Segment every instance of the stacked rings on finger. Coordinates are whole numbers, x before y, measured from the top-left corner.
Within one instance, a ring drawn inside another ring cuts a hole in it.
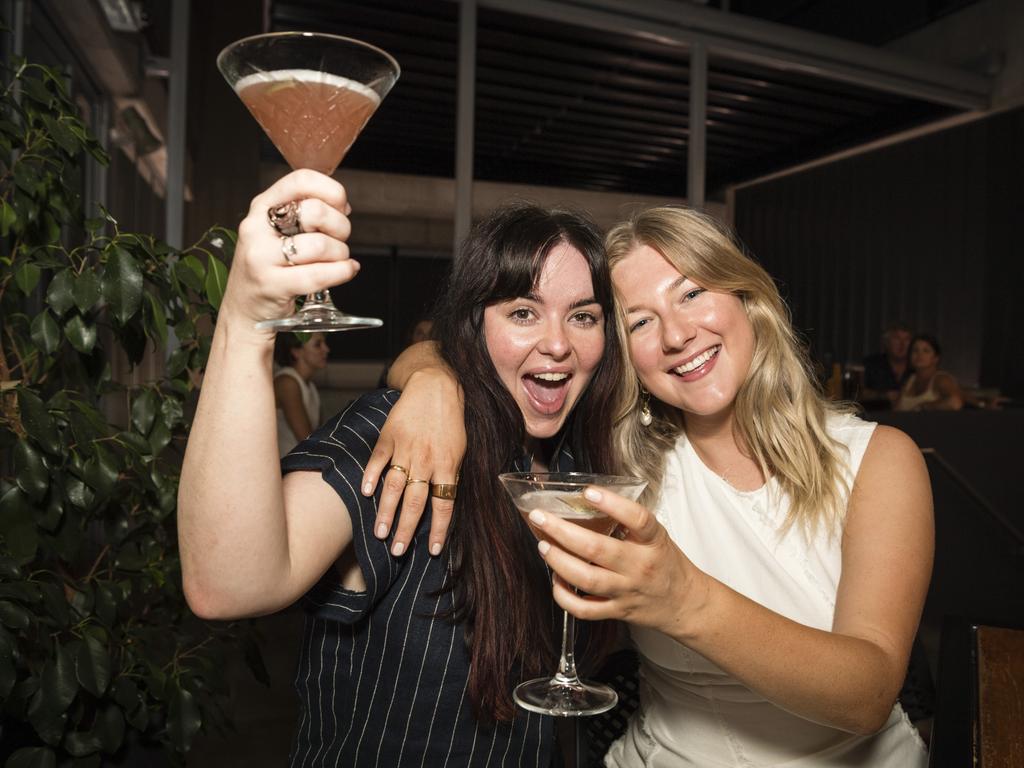
[[[282,239],[281,250],[285,260],[289,266],[294,266],[294,262],[291,258],[297,255],[297,248],[295,244],[293,236],[288,236]]]
[[[457,483],[431,483],[431,496],[443,500],[455,500],[457,492]]]
[[[291,201],[268,209],[268,220],[271,226],[283,236],[292,236],[301,232],[301,222],[299,216],[299,201]]]
[[[417,484],[425,483],[429,485],[430,480],[422,479],[408,479],[406,482],[406,486]]]

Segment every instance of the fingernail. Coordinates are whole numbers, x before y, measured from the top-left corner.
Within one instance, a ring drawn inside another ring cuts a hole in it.
[[[441,543],[436,542],[430,546],[430,551],[433,556],[437,556],[441,553],[442,547]]]
[[[532,510],[529,515],[529,520],[533,523],[537,525],[543,525],[546,521],[546,517],[542,511],[538,510]]]
[[[603,497],[602,496],[601,492],[596,489],[592,488],[587,488],[584,492],[584,496],[587,500],[597,502],[601,501]]]
[[[374,485],[368,482],[363,485],[362,490],[363,494],[368,496],[372,494]]]
[[[402,542],[398,542],[393,545],[392,552],[393,556],[398,556],[402,555],[405,550],[405,546]]]
[[[386,537],[388,533],[388,526],[382,522],[377,528],[377,532],[376,533],[377,537],[382,539]]]
[[[540,552],[542,556],[546,555],[550,549],[550,544],[546,541],[540,540],[537,545]]]

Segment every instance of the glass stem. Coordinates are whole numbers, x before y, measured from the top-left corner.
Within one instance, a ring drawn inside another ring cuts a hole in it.
[[[563,611],[563,620],[561,652],[558,672],[554,679],[559,684],[578,684],[579,680],[576,670],[574,655],[574,628],[575,618],[567,611]]]

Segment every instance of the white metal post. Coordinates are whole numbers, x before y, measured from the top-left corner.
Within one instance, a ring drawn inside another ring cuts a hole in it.
[[[706,134],[706,126],[708,71],[707,50],[703,42],[695,42],[690,47],[690,74],[688,152],[687,179],[687,202],[691,207],[700,209],[705,206]]]
[[[167,165],[165,239],[172,247],[181,248],[184,244],[184,205],[186,153],[187,71],[188,55],[189,19],[190,0],[177,0],[171,4],[172,20],[171,24],[169,92],[167,118]]]
[[[477,9],[476,0],[462,0],[460,4],[459,23],[459,43],[457,93],[457,121],[455,162],[455,198],[453,254],[457,254],[459,246],[471,227],[474,145],[476,54]]]

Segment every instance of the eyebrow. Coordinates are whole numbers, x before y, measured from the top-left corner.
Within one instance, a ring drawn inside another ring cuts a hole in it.
[[[672,292],[681,287],[689,278],[684,275],[682,275],[672,282],[668,287],[667,291]],[[626,308],[626,314],[640,310],[642,306],[636,305]]]
[[[599,304],[598,300],[593,296],[592,296],[575,301],[570,307],[570,309],[577,309],[581,307],[593,304]],[[540,303],[542,300],[537,294],[531,291],[530,293],[526,294],[523,298]]]

